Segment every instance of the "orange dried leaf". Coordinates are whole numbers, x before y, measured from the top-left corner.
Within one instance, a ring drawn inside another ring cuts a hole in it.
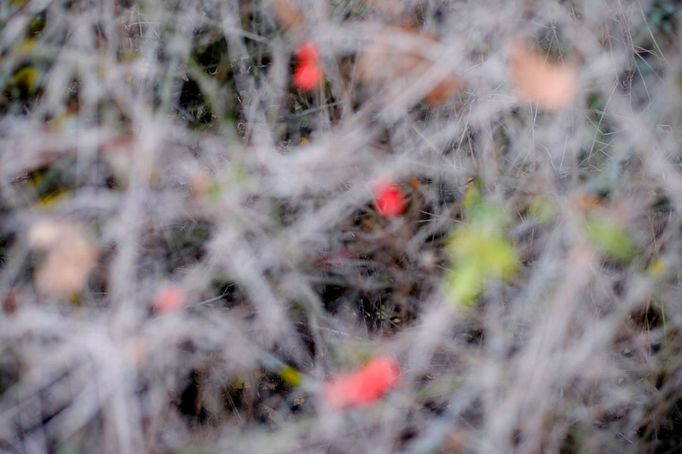
[[[547,110],[555,110],[568,106],[575,97],[577,90],[577,77],[576,70],[572,65],[547,62],[546,58],[534,50],[527,44],[519,41],[513,44],[509,65],[512,85],[517,96],[524,101],[534,103]]]

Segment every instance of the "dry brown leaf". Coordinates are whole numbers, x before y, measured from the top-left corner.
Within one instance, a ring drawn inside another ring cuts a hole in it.
[[[364,3],[378,11],[389,14],[396,15],[405,12],[405,7],[400,2],[393,0],[365,0]]]
[[[444,440],[442,448],[443,452],[450,453],[457,453],[466,452],[470,449],[472,441],[471,435],[464,430],[460,429],[453,429]]]
[[[366,82],[380,82],[396,76],[403,76],[413,71],[423,64],[425,59],[419,54],[418,49],[402,50],[395,47],[383,40],[377,40],[368,46],[360,55],[358,65],[361,79]],[[435,37],[427,33],[414,31],[410,27],[384,26],[378,34],[382,36],[389,36],[412,35],[419,38],[424,38],[430,41],[435,41]]]
[[[594,211],[602,207],[601,201],[596,197],[592,195],[588,194],[580,194],[575,196],[571,203],[572,207],[586,213]]]
[[[16,289],[11,289],[6,295],[5,299],[3,301],[2,308],[3,312],[6,316],[10,316],[16,313],[19,306],[20,294]]]
[[[555,110],[568,106],[575,97],[577,90],[577,77],[576,70],[572,65],[547,62],[545,57],[533,49],[528,44],[517,40],[513,45],[509,64],[512,85],[517,96],[524,101],[534,103],[547,110]]]
[[[29,245],[46,253],[45,257],[35,273],[35,283],[41,292],[67,297],[79,292],[85,283],[90,272],[96,263],[99,255],[97,250],[90,240],[82,227],[75,223],[46,220],[35,223],[29,231],[28,236]]]
[[[201,168],[197,168],[192,170],[189,176],[188,187],[188,191],[193,200],[200,201],[208,196],[213,188],[215,187],[215,181],[211,174],[207,169]]]
[[[286,29],[297,29],[302,27],[305,21],[304,16],[300,8],[291,0],[275,0],[274,5],[273,5],[277,19],[281,26]]]
[[[33,224],[29,229],[27,239],[29,246],[35,249],[47,249],[57,242],[63,230],[63,226],[59,222],[51,220],[43,220]]]
[[[125,350],[127,358],[134,367],[139,367],[143,366],[148,358],[150,353],[149,348],[143,339],[138,337],[134,337],[126,344],[126,348]]]
[[[103,143],[100,150],[103,157],[110,166],[115,179],[119,183],[123,185],[127,184],[131,172],[134,159],[135,148],[136,146],[134,141],[131,137],[125,136],[119,136]]]
[[[464,85],[463,81],[457,75],[449,75],[435,86],[426,96],[426,100],[429,104],[434,105],[442,104],[451,98],[460,91],[461,91]]]
[[[398,77],[416,78],[421,73],[434,70],[435,63],[425,58],[416,45],[410,49],[399,49],[382,40],[377,40],[369,45],[361,54],[358,61],[358,66],[360,77],[365,83],[378,83],[387,82]],[[426,95],[426,101],[432,105],[440,104],[448,100],[463,88],[463,81],[449,70],[439,68],[442,74],[441,78]],[[401,26],[385,26],[379,34],[383,36],[391,36],[411,38],[426,41],[434,44],[438,43],[438,38],[433,34],[419,30],[409,24]]]

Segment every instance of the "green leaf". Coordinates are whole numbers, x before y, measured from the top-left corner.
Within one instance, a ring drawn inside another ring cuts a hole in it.
[[[586,220],[585,225],[586,236],[589,241],[607,255],[624,262],[628,262],[633,258],[635,251],[635,245],[631,237],[628,232],[613,221],[602,217],[592,216]]]
[[[448,270],[446,277],[446,286],[448,294],[458,303],[468,307],[472,306],[483,289],[484,277],[476,265],[465,265]]]
[[[548,199],[543,197],[534,197],[530,202],[528,206],[528,215],[535,219],[538,222],[543,223],[548,222],[552,220],[556,214],[556,209]]]
[[[472,217],[482,201],[479,186],[478,180],[475,180],[469,184],[469,185],[463,196],[461,204],[464,217],[468,218]]]
[[[496,279],[511,279],[519,267],[519,258],[515,247],[506,237],[504,232],[507,221],[507,215],[503,207],[482,200],[478,187],[473,183],[467,191],[462,202],[463,213],[468,222],[461,224],[449,237],[447,248],[454,266],[446,275],[446,290],[453,299],[464,306],[472,306],[489,281]]]
[[[507,278],[513,276],[518,266],[518,256],[515,248],[499,231],[498,227],[477,223],[461,227],[452,236],[449,247],[452,256],[458,264],[465,264],[476,267],[482,276],[493,277],[502,277]]]

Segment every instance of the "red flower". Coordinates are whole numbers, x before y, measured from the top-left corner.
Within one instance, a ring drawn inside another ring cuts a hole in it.
[[[383,216],[388,218],[400,215],[405,210],[405,196],[403,191],[397,184],[389,182],[382,182],[375,187],[375,204],[378,212]]]
[[[324,401],[332,408],[340,408],[367,405],[380,398],[386,391],[395,386],[400,374],[400,368],[396,361],[388,357],[378,357],[371,360],[359,369],[353,372],[333,378],[326,383],[324,391]]]
[[[317,47],[314,42],[308,41],[300,46],[297,52],[297,65],[294,71],[293,80],[295,86],[299,89],[305,91],[309,91],[315,88],[319,83],[322,78],[322,71],[319,64],[319,55]]]
[[[161,312],[169,312],[181,309],[186,304],[187,296],[186,291],[177,286],[168,286],[156,292],[153,299],[153,306],[156,311]]]

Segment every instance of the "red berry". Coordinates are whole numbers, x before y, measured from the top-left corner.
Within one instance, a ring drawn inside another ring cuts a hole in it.
[[[335,377],[328,381],[324,390],[325,402],[332,408],[340,408],[365,405],[372,403],[380,398],[397,383],[400,375],[400,368],[396,361],[388,357],[378,357],[371,360],[362,367],[354,372]]]
[[[318,84],[322,76],[322,72],[316,63],[310,62],[303,62],[296,67],[293,78],[294,85],[299,89],[305,91],[309,91],[315,88]]]
[[[380,183],[375,189],[375,204],[378,212],[383,216],[388,218],[400,215],[405,210],[405,196],[402,190],[398,185],[388,182],[390,183]]]
[[[297,51],[297,59],[300,64],[305,63],[317,63],[319,55],[318,49],[315,43],[311,41],[306,41],[300,45]]]
[[[156,292],[154,296],[153,303],[154,309],[159,312],[169,312],[181,309],[186,304],[187,296],[185,290],[177,286],[168,286]]]

